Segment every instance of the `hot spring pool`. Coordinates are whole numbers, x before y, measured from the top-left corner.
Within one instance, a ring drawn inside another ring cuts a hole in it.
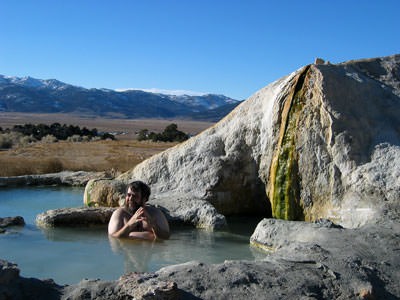
[[[52,278],[59,284],[75,284],[83,278],[109,280],[115,280],[126,272],[153,272],[163,267],[193,260],[209,263],[221,263],[226,260],[255,260],[264,258],[265,254],[249,245],[249,238],[260,218],[246,218],[240,217],[228,219],[230,226],[227,231],[210,232],[193,228],[189,226],[171,226],[171,239],[164,241],[149,242],[116,239],[108,237],[106,227],[98,228],[68,228],[40,229],[36,227],[35,222],[36,215],[47,210],[57,208],[82,206],[83,188],[59,187],[25,187],[21,188],[0,188],[0,217],[17,216],[22,216],[27,224],[23,227],[7,227],[7,234],[0,234],[0,258],[17,264],[21,270],[21,277]]]

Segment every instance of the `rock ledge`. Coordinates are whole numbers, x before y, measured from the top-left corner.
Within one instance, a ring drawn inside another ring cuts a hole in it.
[[[69,171],[62,171],[64,172],[46,174],[36,175],[28,175],[8,177],[0,177],[0,187],[14,186],[27,185],[55,185],[78,186],[85,186],[90,179],[97,179],[104,178],[108,175],[104,172],[91,172],[79,171],[75,172]]]

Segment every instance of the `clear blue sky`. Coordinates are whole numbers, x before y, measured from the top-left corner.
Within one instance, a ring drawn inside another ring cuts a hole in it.
[[[69,1],[46,0],[0,0],[0,74],[19,77],[30,76],[41,79],[55,78],[64,82],[89,88],[101,88],[122,89],[129,88],[185,90],[223,94],[238,99],[244,99],[275,80],[321,57],[334,63],[355,59],[390,55],[400,53],[400,0],[386,1],[350,0],[276,1],[161,0],[94,0]]]

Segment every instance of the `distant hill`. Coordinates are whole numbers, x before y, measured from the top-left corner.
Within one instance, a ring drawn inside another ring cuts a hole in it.
[[[124,118],[172,118],[177,117],[198,120],[219,119],[229,112],[229,107],[238,105],[239,101],[222,95],[210,94],[200,95],[171,95],[135,90],[118,91],[107,89],[88,89],[64,83],[55,79],[45,80],[28,77],[23,78],[0,75],[0,111],[7,112],[52,113],[77,113],[84,115]]]
[[[238,102],[230,104],[228,104],[212,109],[205,111],[198,112],[189,114],[187,116],[188,119],[198,120],[212,122],[217,122],[227,115],[237,106],[241,103],[239,100]]]

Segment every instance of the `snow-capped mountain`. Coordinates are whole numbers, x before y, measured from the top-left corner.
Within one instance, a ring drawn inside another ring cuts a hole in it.
[[[190,95],[174,96],[176,95],[171,96],[171,100],[188,105],[191,105],[195,107],[205,107],[208,109],[213,109],[229,104],[234,104],[238,102],[238,101],[227,97],[223,95],[207,94],[200,96],[188,96]]]
[[[48,113],[76,113],[103,116],[134,118],[144,117],[149,118],[159,117],[164,118],[191,116],[189,117],[196,120],[196,113],[202,116],[211,109],[215,115],[215,109],[226,106],[230,108],[235,106],[241,102],[222,95],[209,94],[177,95],[160,93],[159,90],[150,91],[131,89],[120,91],[105,89],[88,89],[64,83],[55,79],[43,80],[30,77],[15,77],[0,75],[0,111]]]
[[[29,76],[25,77],[16,77],[0,75],[0,87],[4,85],[5,86],[11,84],[13,84],[25,87],[38,88],[39,88],[61,89],[71,85],[69,85],[55,79],[44,80],[40,79],[36,79],[32,77]]]

